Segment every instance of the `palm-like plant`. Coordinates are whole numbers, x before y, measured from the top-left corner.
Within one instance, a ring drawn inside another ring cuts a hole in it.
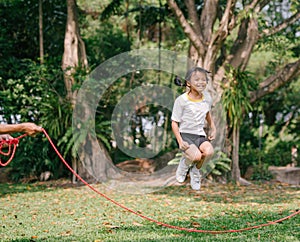
[[[247,71],[242,71],[229,66],[225,76],[227,81],[223,88],[224,90],[222,96],[222,103],[224,108],[227,112],[227,116],[229,125],[232,130],[232,142],[233,146],[232,153],[232,177],[236,182],[240,182],[239,156],[239,148],[240,132],[240,128],[242,120],[244,114],[252,110],[249,92],[253,90],[257,87],[257,80],[251,76],[251,73]]]

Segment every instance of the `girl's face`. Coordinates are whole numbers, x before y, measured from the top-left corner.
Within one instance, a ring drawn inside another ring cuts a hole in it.
[[[196,71],[191,75],[191,76],[190,80],[187,83],[191,90],[194,90],[198,92],[198,93],[202,93],[205,89],[207,85],[206,76],[206,74],[202,72]]]

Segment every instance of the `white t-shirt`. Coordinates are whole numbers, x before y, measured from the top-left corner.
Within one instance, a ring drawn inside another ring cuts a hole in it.
[[[186,133],[206,136],[204,129],[206,115],[210,111],[211,107],[211,99],[204,93],[202,100],[195,100],[189,97],[187,93],[185,93],[176,98],[174,103],[171,120],[179,123],[179,131],[182,133]]]

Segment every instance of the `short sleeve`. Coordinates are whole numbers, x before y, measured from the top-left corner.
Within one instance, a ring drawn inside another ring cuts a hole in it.
[[[180,122],[181,120],[183,109],[180,101],[180,97],[179,97],[175,100],[172,113],[171,120],[176,122]]]

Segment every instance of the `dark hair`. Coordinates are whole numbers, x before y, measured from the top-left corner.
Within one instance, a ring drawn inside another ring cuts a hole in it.
[[[204,73],[206,77],[206,81],[208,84],[208,75],[206,74],[210,73],[210,72],[200,67],[194,67],[190,69],[186,74],[185,78],[185,82],[183,84],[181,80],[177,75],[174,80],[174,84],[178,86],[187,86],[186,82],[189,81],[193,73],[197,71],[200,72]]]

